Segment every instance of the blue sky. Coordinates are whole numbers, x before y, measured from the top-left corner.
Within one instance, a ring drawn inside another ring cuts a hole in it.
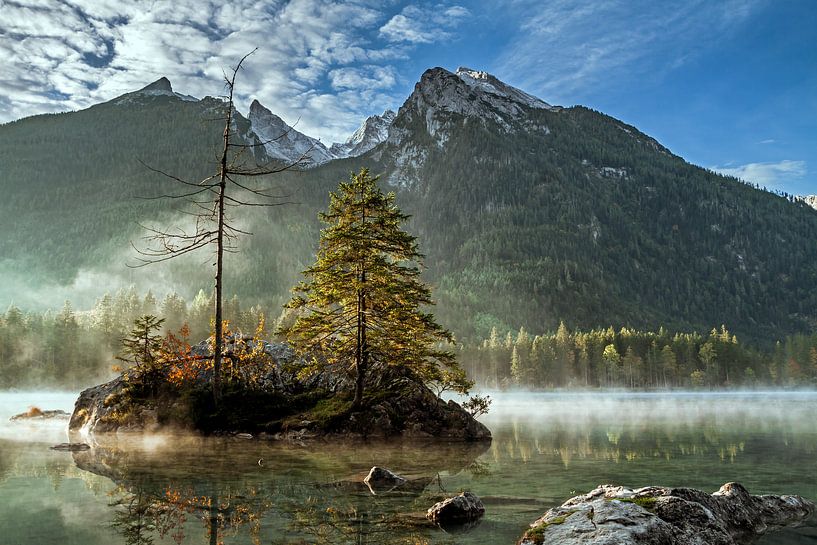
[[[258,46],[239,82],[239,107],[244,111],[254,97],[302,131],[328,142],[344,140],[366,116],[400,106],[425,68],[466,66],[491,72],[499,78],[555,105],[583,104],[633,124],[691,162],[726,172],[774,189],[800,194],[817,194],[817,1],[799,0],[573,1],[332,2],[325,0],[234,0],[228,3],[205,0],[151,0],[143,3],[112,0],[0,0],[0,122],[38,113],[84,108],[168,76],[177,92],[199,96],[220,94],[222,69]]]

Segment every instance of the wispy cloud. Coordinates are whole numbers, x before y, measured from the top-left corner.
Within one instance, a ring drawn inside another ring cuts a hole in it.
[[[412,5],[406,7],[398,14],[389,19],[380,29],[380,35],[393,42],[430,43],[450,38],[452,29],[456,27],[459,21],[469,16],[471,11],[461,6],[454,6],[446,7],[442,5],[437,5],[422,7]]]
[[[641,78],[677,68],[696,56],[705,44],[711,43],[745,21],[763,0],[731,0],[716,3],[705,0],[694,0],[669,4],[650,0],[578,2],[571,0],[552,0],[545,2],[530,0],[508,0],[505,4],[521,15],[519,30],[496,61],[497,71],[513,75],[515,83],[549,101],[573,103],[577,95],[599,86],[607,88],[626,78]]]
[[[808,173],[806,162],[801,160],[783,160],[779,162],[750,163],[742,165],[712,167],[713,170],[722,174],[736,177],[745,181],[758,184],[765,187],[773,189],[782,187],[785,183],[803,178]]]
[[[453,28],[469,14],[467,9],[451,4],[396,7],[387,2],[317,0],[234,0],[228,3],[211,0],[160,0],[125,2],[113,0],[11,0],[3,3],[0,37],[0,122],[34,114],[83,108],[133,90],[166,75],[179,92],[196,96],[217,95],[222,91],[222,71],[257,46],[259,50],[246,65],[238,86],[240,108],[257,98],[289,122],[300,118],[299,129],[328,141],[343,140],[365,116],[395,105],[400,98],[394,90],[399,81],[394,65],[407,59],[417,45],[451,39]],[[401,14],[405,20],[403,25],[388,25]]]

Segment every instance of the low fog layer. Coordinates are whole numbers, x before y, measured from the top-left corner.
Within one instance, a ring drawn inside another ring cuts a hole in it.
[[[708,423],[743,425],[755,423],[760,426],[786,425],[801,428],[809,427],[817,431],[817,391],[783,392],[736,391],[732,392],[666,392],[646,393],[624,392],[540,393],[518,392],[486,392],[493,400],[489,414],[480,418],[487,425],[512,422],[548,428],[578,427],[601,424],[613,424],[634,427],[659,423],[663,426],[692,426]]]
[[[0,392],[0,440],[30,442],[57,443],[67,441],[68,418],[19,420],[9,421],[12,416],[28,411],[31,407],[36,407],[44,411],[49,410],[62,410],[70,414],[73,410],[78,394],[66,392]]]

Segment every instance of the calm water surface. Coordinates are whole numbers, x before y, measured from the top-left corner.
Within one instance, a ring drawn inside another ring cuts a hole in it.
[[[66,422],[8,422],[8,417],[34,404],[42,408],[72,410],[74,394],[17,393],[0,395],[0,544],[21,545],[222,543],[227,544],[341,543],[514,543],[528,525],[550,507],[600,484],[688,486],[713,491],[727,481],[740,481],[753,493],[796,493],[817,501],[817,393],[723,394],[496,394],[492,413],[482,418],[495,435],[490,445],[396,443],[284,445],[237,439],[199,439],[187,437],[112,438],[101,440],[92,451],[79,453],[53,452],[47,447],[66,440]],[[467,489],[484,498],[486,517],[472,528],[445,531],[425,524],[424,511],[443,496]],[[383,465],[409,478],[408,485],[392,491],[370,490],[361,482],[371,465]],[[760,542],[766,544],[817,544],[817,522],[798,529],[772,534]]]

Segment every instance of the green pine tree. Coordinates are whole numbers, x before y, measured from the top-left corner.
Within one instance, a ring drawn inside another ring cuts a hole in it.
[[[163,324],[164,320],[151,315],[144,315],[134,320],[134,325],[128,337],[122,339],[122,353],[116,358],[134,366],[129,378],[151,392],[154,392],[160,377],[159,362],[159,353],[161,349],[163,340],[162,336],[157,334]]]
[[[287,306],[299,312],[297,320],[286,332],[289,341],[308,363],[302,374],[306,375],[328,368],[352,371],[355,383],[353,408],[361,407],[366,381],[375,374],[382,379],[388,368],[400,368],[424,383],[443,383],[463,392],[470,387],[452,352],[441,346],[453,341],[451,334],[436,322],[433,315],[422,310],[432,303],[429,289],[419,278],[422,255],[418,251],[416,239],[401,229],[401,224],[409,218],[396,207],[394,193],[384,194],[365,168],[330,194],[329,212],[319,215],[325,227],[321,232],[317,261],[303,273],[308,278],[295,288],[296,294]]]

